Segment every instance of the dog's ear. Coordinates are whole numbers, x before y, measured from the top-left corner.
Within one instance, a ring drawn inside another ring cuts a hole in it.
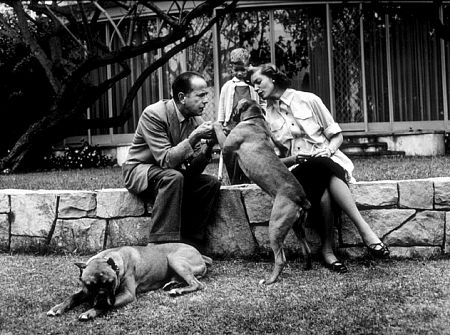
[[[88,265],[84,262],[75,262],[74,264],[81,270],[85,269],[87,266]]]
[[[251,101],[251,100],[245,98],[241,98],[243,99],[239,100],[237,105],[235,109],[236,109],[238,115],[240,115],[246,110],[247,110]]]
[[[87,266],[88,265],[84,262],[77,262],[73,263],[80,269],[80,280],[81,278],[83,271]]]
[[[118,266],[116,264],[112,258],[111,257],[107,259],[107,264],[111,266],[112,269],[116,272],[120,271],[119,270]]]

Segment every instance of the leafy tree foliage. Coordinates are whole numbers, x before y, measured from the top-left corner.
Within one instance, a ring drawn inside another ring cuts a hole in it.
[[[196,43],[216,23],[220,23],[220,17],[213,15],[216,8],[222,9],[224,14],[230,12],[235,8],[237,1],[211,0],[202,2],[190,1],[163,2],[170,6],[164,9],[159,7],[162,2],[143,1],[107,1],[97,0],[75,1],[56,1],[32,0],[25,2],[18,0],[0,0],[0,106],[3,127],[0,137],[0,171],[14,171],[30,167],[38,154],[74,130],[103,127],[116,127],[124,124],[131,115],[133,100],[141,86],[150,75],[180,51]],[[86,109],[99,99],[119,81],[130,76],[129,59],[155,50],[163,50],[162,55],[146,68],[135,80],[128,93],[119,116],[111,118],[86,120],[85,115]],[[161,25],[148,34],[144,40],[137,38],[137,23],[144,13],[159,17]],[[111,64],[120,64],[120,71],[113,76],[101,82],[92,82],[90,73]],[[111,26],[120,43],[112,43],[104,40],[101,20]],[[120,10],[122,16],[112,19],[107,10],[113,7]]]

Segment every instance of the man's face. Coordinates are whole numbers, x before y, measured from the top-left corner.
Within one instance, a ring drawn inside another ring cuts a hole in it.
[[[208,102],[207,97],[208,94],[206,81],[202,78],[198,77],[193,77],[191,80],[191,86],[193,90],[192,92],[183,95],[183,99],[180,99],[182,103],[182,109],[181,111],[185,117],[200,116],[202,115],[204,108]]]

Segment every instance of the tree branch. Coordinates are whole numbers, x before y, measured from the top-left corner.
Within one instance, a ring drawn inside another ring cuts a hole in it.
[[[59,90],[60,84],[59,80],[53,75],[52,68],[52,64],[43,50],[39,45],[32,35],[28,25],[25,12],[22,4],[20,0],[15,0],[12,4],[14,10],[17,16],[18,24],[25,42],[30,48],[33,54],[37,59],[41,65],[46,75],[54,94],[57,95]]]
[[[121,126],[129,119],[132,114],[132,103],[138,92],[147,78],[157,69],[162,66],[171,58],[178,53],[190,46],[198,42],[202,36],[204,36],[220,18],[218,17],[214,17],[203,30],[196,35],[188,38],[179,44],[176,45],[161,57],[155,61],[140,74],[133,85],[129,90],[120,113],[118,116],[106,119],[97,119],[83,120],[80,124],[84,129],[106,127],[104,128]],[[228,11],[233,10],[230,7]]]
[[[167,14],[152,2],[144,1],[140,1],[141,4],[146,7],[153,11],[159,17],[168,24],[172,27],[175,28],[179,27],[179,23],[169,15]]]

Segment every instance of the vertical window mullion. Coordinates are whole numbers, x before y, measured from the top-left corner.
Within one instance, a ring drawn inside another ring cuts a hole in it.
[[[328,58],[329,80],[330,103],[330,111],[336,120],[335,100],[334,91],[334,73],[333,60],[332,45],[331,22],[331,11],[330,6],[327,2],[326,7],[326,22],[327,42]]]
[[[363,5],[361,2],[360,7],[360,39],[361,65],[362,97],[363,107],[362,105],[363,110],[364,126],[365,131],[367,132],[368,130],[368,121],[367,100],[366,81],[365,64],[365,60],[364,37],[364,27],[363,23],[364,23],[362,12],[363,14]]]
[[[159,100],[163,99],[164,84],[163,81],[163,66],[160,66],[157,71],[158,71],[158,90]],[[159,18],[157,18],[157,31],[159,32],[162,24]],[[162,57],[162,50],[160,47],[157,51],[157,54],[158,58]]]
[[[213,40],[213,60],[214,82],[214,90],[215,106],[219,106],[220,87],[220,58],[219,54],[220,54],[219,31],[219,25],[215,24],[212,28]],[[216,17],[217,13],[217,9],[214,9],[213,16]],[[217,119],[217,107],[216,112],[215,119]]]
[[[113,88],[112,87],[108,89],[108,116],[111,118],[113,115],[113,94],[112,90]],[[105,33],[106,37],[106,41],[110,41],[109,43],[113,43],[111,39],[111,42],[110,40],[111,37],[108,23],[104,26],[106,27]],[[111,68],[111,64],[107,64],[107,80],[109,80],[110,79],[112,74],[110,73],[112,72]],[[111,142],[112,140],[113,129],[111,126],[109,129],[109,134],[111,138]]]
[[[385,14],[386,38],[386,45],[387,67],[387,72],[388,94],[389,117],[390,130],[393,130],[394,115],[393,104],[393,96],[392,73],[391,55],[390,40],[390,29],[389,14],[387,13]]]
[[[274,12],[273,10],[269,10],[269,22],[270,20],[269,26],[270,28],[269,41],[271,53],[271,62],[272,64],[276,64],[275,55],[275,38],[274,19]]]
[[[446,61],[445,42],[441,37],[440,42],[441,67],[442,79],[442,90],[444,119],[444,129],[448,131],[449,125],[448,121],[449,119],[448,113],[448,109],[447,76],[447,70]],[[444,5],[441,5],[439,11],[440,20],[445,23],[444,21],[443,6]]]

